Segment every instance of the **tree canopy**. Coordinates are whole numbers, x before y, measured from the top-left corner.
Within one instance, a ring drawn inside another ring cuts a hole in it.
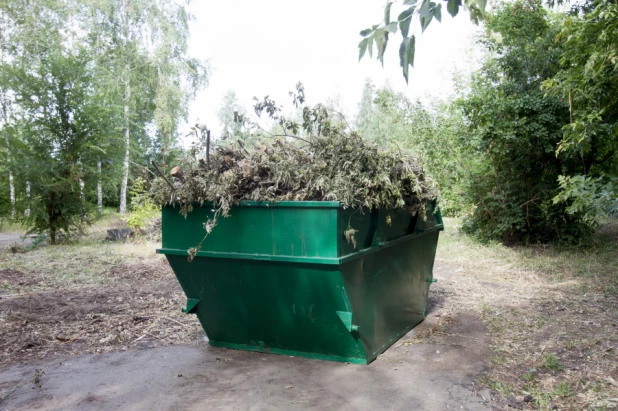
[[[164,168],[176,151],[179,123],[186,119],[188,103],[207,80],[207,65],[187,55],[188,22],[190,17],[184,6],[176,2],[129,0],[100,1],[96,0],[19,0],[0,2],[0,78],[2,155],[7,160],[3,170],[10,175],[11,200],[12,216],[35,232],[49,232],[52,242],[56,241],[58,231],[69,233],[90,221],[91,198],[106,196],[108,204],[120,203],[120,212],[126,211],[129,170],[135,168],[137,177],[149,166],[149,160],[156,158]]]

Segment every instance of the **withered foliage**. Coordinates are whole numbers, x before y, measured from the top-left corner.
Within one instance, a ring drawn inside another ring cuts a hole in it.
[[[159,179],[153,183],[152,194],[155,202],[162,205],[177,204],[183,214],[189,213],[194,205],[212,204],[215,210],[214,218],[204,223],[207,236],[212,230],[220,216],[226,217],[231,207],[244,200],[272,202],[287,201],[339,201],[344,208],[351,207],[362,211],[380,207],[391,209],[407,207],[411,213],[424,212],[426,202],[437,197],[433,181],[426,175],[417,158],[388,144],[381,148],[354,132],[346,131],[344,126],[333,121],[329,116],[328,109],[321,105],[303,109],[303,123],[295,123],[280,115],[280,109],[269,99],[256,103],[256,113],[267,112],[271,119],[276,120],[283,131],[282,135],[253,139],[247,144],[240,141],[219,144],[200,160],[185,159],[179,165],[174,183]],[[298,95],[294,95],[296,106],[304,100],[302,85],[298,85]],[[299,129],[304,131],[303,137],[288,135],[287,130],[295,134]],[[191,258],[199,250],[199,246],[188,251]]]
[[[239,142],[217,146],[210,156],[208,167],[204,160],[196,161],[184,160],[181,164],[182,178],[173,183],[174,190],[161,178],[153,183],[152,191],[155,201],[161,205],[172,204],[180,205],[181,211],[185,215],[195,204],[212,203],[216,209],[215,218],[204,223],[207,234],[213,229],[219,216],[226,217],[231,207],[243,200],[276,202],[281,201],[339,201],[344,208],[350,207],[370,210],[377,207],[394,208],[407,207],[412,213],[423,212],[426,201],[436,199],[436,193],[432,180],[426,175],[415,157],[395,149],[382,149],[353,133],[343,134],[336,133],[328,136],[317,136],[310,139],[308,143],[291,139],[263,140],[249,147]]]

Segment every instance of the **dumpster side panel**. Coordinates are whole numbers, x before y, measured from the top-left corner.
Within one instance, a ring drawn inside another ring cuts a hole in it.
[[[243,206],[233,208],[227,218],[219,218],[217,225],[204,241],[200,250],[211,252],[228,252],[261,255],[319,257],[337,257],[338,236],[337,229],[338,207],[287,207]],[[213,218],[214,212],[211,207],[194,207],[192,212],[188,213],[186,219],[180,214],[178,208],[164,207],[162,211],[162,243],[163,253],[167,250],[180,250],[185,251],[199,244],[206,234],[202,224]]]
[[[342,320],[340,313],[352,313],[337,265],[325,265],[197,257],[190,264],[184,256],[167,255],[169,260],[188,298],[200,301],[194,309],[208,336],[211,345],[324,359],[365,364],[366,360],[363,345]]]
[[[229,218],[221,218],[215,230],[207,237],[193,262],[188,262],[186,250],[197,245],[205,233],[202,225],[214,213],[209,206],[197,207],[185,219],[175,208],[163,208],[163,247],[158,251],[166,255],[188,299],[185,311],[196,314],[213,346],[217,346],[363,364],[370,362],[423,319],[439,234],[443,227],[440,214],[433,204],[428,204],[426,216],[412,216],[407,209],[360,211],[340,208],[339,203],[299,202],[282,203],[272,206],[261,203],[242,204],[232,209]],[[356,248],[344,238],[344,230],[355,229]]]
[[[344,264],[342,270],[343,278],[354,316],[354,321],[359,327],[360,338],[364,345],[368,360],[372,360],[424,319],[429,286],[431,279],[439,232],[438,230],[426,233],[389,247],[384,248],[377,252]]]

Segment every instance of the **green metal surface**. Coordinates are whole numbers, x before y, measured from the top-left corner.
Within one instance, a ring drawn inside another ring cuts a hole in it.
[[[217,226],[204,242],[202,249],[191,263],[187,258],[187,249],[196,245],[204,236],[203,223],[213,212],[209,206],[195,207],[186,219],[173,207],[163,208],[163,231],[162,248],[157,251],[166,255],[188,299],[185,311],[196,313],[212,345],[240,349],[363,364],[367,364],[417,324],[423,320],[439,232],[443,227],[439,211],[429,205],[426,219],[414,217],[404,210],[376,210],[364,213],[342,209],[337,202],[284,202],[275,204],[248,202],[233,208],[228,218],[220,219]],[[357,248],[346,241],[343,233],[349,227],[356,229]]]

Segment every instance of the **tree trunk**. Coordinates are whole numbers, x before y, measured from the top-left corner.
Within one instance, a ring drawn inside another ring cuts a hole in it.
[[[50,241],[52,245],[56,245],[56,233],[57,229],[56,225],[57,219],[57,215],[54,210],[55,192],[50,193],[49,201],[47,205],[48,221],[48,227],[50,235]]]
[[[124,107],[124,134],[125,154],[123,164],[123,170],[120,195],[120,208],[119,210],[121,214],[126,214],[127,208],[127,191],[129,170],[130,154],[130,132],[129,109],[131,94],[131,85],[130,80],[131,74],[130,69],[129,56],[126,56],[124,79],[125,84]],[[125,51],[127,48],[129,38],[128,15],[126,0],[123,0],[121,8]]]
[[[28,180],[26,183],[26,208],[24,212],[25,217],[29,217],[30,215],[30,192],[31,188],[30,183]]]
[[[129,170],[130,152],[130,141],[129,118],[129,113],[128,98],[125,97],[125,104],[124,108],[125,124],[124,134],[125,154],[123,164],[123,172],[121,185],[120,200],[120,213],[125,214],[127,210],[127,191]],[[126,94],[130,95],[131,91],[130,84],[127,83],[126,90]]]
[[[10,210],[10,215],[14,218],[16,214],[16,207],[15,190],[12,166],[11,149],[9,138],[5,135],[6,139],[7,159],[7,165],[9,177]],[[8,127],[8,113],[9,109],[5,90],[0,90],[0,102],[2,110],[2,128]],[[0,63],[4,65],[4,54],[5,46],[4,42],[0,46]]]
[[[11,217],[13,217],[14,218],[16,214],[16,210],[15,205],[16,201],[15,198],[15,190],[13,176],[11,169],[9,167],[9,185],[10,199],[10,203],[11,211],[10,209]],[[9,163],[10,165],[10,160]]]
[[[102,215],[103,208],[102,189],[102,176],[101,167],[101,163],[100,159],[97,163],[98,176],[97,189],[97,204],[99,215]]]
[[[81,207],[83,211],[82,216],[82,221],[86,221],[87,220],[87,216],[85,204],[85,193],[84,191],[85,185],[84,181],[80,178],[79,181],[80,193]]]

